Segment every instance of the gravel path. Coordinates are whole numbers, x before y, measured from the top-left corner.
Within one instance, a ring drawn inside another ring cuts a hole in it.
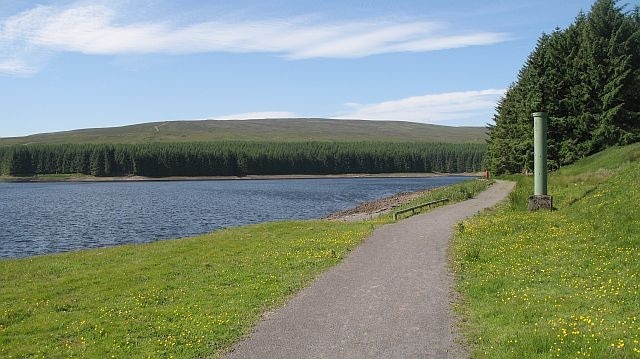
[[[468,356],[464,348],[457,344],[454,320],[451,310],[453,277],[448,267],[447,251],[454,224],[502,200],[513,188],[513,182],[499,181],[474,199],[442,207],[377,229],[370,238],[354,250],[344,262],[321,275],[312,285],[295,296],[282,308],[267,314],[250,337],[238,344],[234,350],[227,354],[228,358],[463,358]]]

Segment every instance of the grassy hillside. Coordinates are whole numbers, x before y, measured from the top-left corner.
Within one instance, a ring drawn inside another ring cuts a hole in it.
[[[549,179],[549,192],[553,197],[556,211],[526,212],[527,197],[533,192],[532,177],[513,176],[518,184],[508,203],[498,211],[469,220],[460,225],[454,248],[454,261],[458,276],[459,289],[463,297],[461,311],[465,318],[465,330],[474,348],[473,358],[546,358],[551,357],[636,358],[640,356],[640,230],[640,143],[630,146],[612,148],[580,161],[551,175]]]
[[[388,121],[337,120],[323,119],[262,119],[258,120],[215,120],[158,122],[111,128],[87,129],[10,138],[0,138],[0,144],[55,143],[129,143],[162,142],[235,141],[273,141],[277,142],[332,141],[348,142],[357,141],[426,142],[443,142],[460,143],[465,142],[484,143],[486,136],[486,129],[482,127],[453,127],[405,122]]]

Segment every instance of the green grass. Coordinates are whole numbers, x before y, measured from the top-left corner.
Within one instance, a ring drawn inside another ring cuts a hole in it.
[[[475,195],[484,190],[495,181],[479,180],[468,180],[457,185],[438,188],[428,192],[418,198],[398,207],[394,211],[397,211],[425,203],[446,198],[450,199],[448,203],[453,203],[463,201],[475,197]],[[400,219],[408,217],[412,215],[410,211],[399,216]],[[384,219],[389,220],[393,215],[393,211],[384,217]],[[423,212],[429,210],[429,206],[420,210],[419,212]]]
[[[387,215],[372,221],[353,223],[337,221],[287,221],[226,229],[197,237],[25,258],[0,261],[0,358],[36,357],[51,358],[83,357],[93,358],[192,357],[210,357],[218,355],[250,331],[263,312],[280,305],[291,295],[305,286],[321,272],[338,263],[376,227],[391,222],[391,216]],[[435,189],[413,203],[446,197],[461,201],[485,188],[489,182],[472,180],[447,188]]]
[[[176,121],[149,123],[109,128],[87,129],[10,138],[0,138],[0,145],[39,143],[112,143],[185,142],[232,141],[308,142],[318,141],[356,142],[361,141],[392,142],[411,142],[484,143],[487,137],[485,127],[454,127],[393,121],[334,120],[326,119],[266,119],[261,120],[227,121],[206,120],[200,121]]]
[[[466,221],[462,224],[454,242],[453,261],[458,277],[458,289],[462,295],[459,309],[464,319],[463,329],[473,348],[472,358],[546,358],[551,357],[636,358],[640,356],[640,219],[640,144],[619,148],[612,148],[552,174],[549,179],[549,192],[553,197],[556,211],[526,212],[527,198],[533,188],[531,177],[513,176],[518,186],[505,205],[496,211]]]
[[[117,357],[199,357],[209,355],[227,346],[246,333],[262,312],[279,304],[288,296],[305,285],[321,271],[335,264],[371,232],[371,224],[319,221],[271,223],[223,230],[194,238],[164,241],[141,245],[130,245],[14,260],[0,260],[0,281],[3,287],[0,297],[0,357]]]

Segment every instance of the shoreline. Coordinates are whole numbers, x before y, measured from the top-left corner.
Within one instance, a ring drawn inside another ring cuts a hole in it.
[[[39,183],[48,182],[68,182],[73,183],[92,182],[159,182],[182,181],[211,181],[234,180],[287,180],[310,179],[375,178],[424,178],[454,176],[469,177],[481,177],[483,173],[439,173],[390,173],[368,174],[339,174],[317,175],[300,175],[296,174],[286,175],[261,175],[233,176],[185,176],[163,177],[130,176],[110,177],[104,177],[68,175],[48,175],[40,176],[20,177],[0,176],[0,183],[26,183],[35,182]]]
[[[414,191],[396,193],[376,200],[362,202],[351,208],[337,212],[331,213],[321,218],[324,220],[351,221],[369,220],[388,213],[399,207],[436,189],[442,187],[431,187],[433,188],[422,189]]]
[[[354,222],[372,220],[380,216],[390,213],[395,209],[409,202],[425,195],[435,190],[456,185],[457,184],[451,184],[447,185],[420,189],[413,191],[402,191],[380,198],[357,203],[346,209],[307,219],[300,219],[303,221],[323,221]],[[193,234],[185,237],[165,238],[133,243],[122,243],[97,247],[86,247],[52,252],[38,253],[25,256],[11,257],[0,257],[0,261],[51,255],[63,253],[114,247],[133,244],[138,244],[153,243],[168,240],[173,240],[194,237],[209,234],[228,227],[223,226],[212,231]],[[422,174],[422,176],[402,176],[402,178],[426,178],[443,177],[447,175],[443,174]],[[245,224],[231,227],[235,228],[246,227],[256,224],[274,222],[279,222],[279,220],[249,224]],[[347,177],[343,176],[332,176],[329,178],[362,178],[363,176],[354,177],[354,174]],[[459,183],[467,183],[470,179],[475,178],[470,174],[461,175],[457,175],[470,178]],[[364,178],[383,178],[378,176],[369,175]],[[385,178],[401,178],[387,176]],[[255,180],[262,178],[251,178]]]

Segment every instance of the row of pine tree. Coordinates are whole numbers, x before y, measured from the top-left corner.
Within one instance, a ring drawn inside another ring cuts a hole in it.
[[[533,162],[533,123],[532,112],[545,111],[549,113],[549,162],[552,170],[614,145],[622,145],[640,141],[640,11],[638,7],[628,10],[615,0],[597,0],[588,13],[579,13],[574,22],[565,29],[557,29],[550,34],[543,34],[518,75],[516,82],[510,86],[496,108],[495,125],[489,127],[490,136],[487,161],[490,169],[499,174],[531,171]]]
[[[370,142],[342,143],[323,142],[287,143],[262,142],[213,142],[209,143],[178,143],[122,144],[37,144],[0,147],[0,171],[5,176],[26,176],[42,174],[84,174],[98,176],[118,176],[137,175],[153,177],[176,176],[232,176],[255,175],[379,173],[408,172],[446,172],[453,173],[482,171],[487,145],[481,144],[384,143]]]

